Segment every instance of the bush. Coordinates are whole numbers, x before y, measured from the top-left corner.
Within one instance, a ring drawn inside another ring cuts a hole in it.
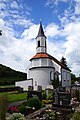
[[[7,119],[10,120],[25,120],[24,115],[23,115],[20,113],[14,113]]]
[[[33,107],[37,110],[40,109],[42,105],[41,101],[37,98],[32,98],[34,97],[30,98],[29,99],[27,104],[29,107]]]
[[[75,93],[75,95],[78,101],[79,101],[79,90],[76,90]]]
[[[0,120],[6,120],[7,105],[8,101],[7,94],[5,93],[1,96],[0,97]]]
[[[48,94],[46,99],[51,100],[53,100],[53,93],[50,93]]]
[[[76,111],[78,112],[75,112],[72,118],[72,120],[80,120],[80,111]]]
[[[46,96],[47,97],[45,90],[43,93],[42,91],[42,99],[45,100],[46,100]]]
[[[25,114],[26,114],[26,106],[24,105],[22,105],[18,108],[20,113]]]

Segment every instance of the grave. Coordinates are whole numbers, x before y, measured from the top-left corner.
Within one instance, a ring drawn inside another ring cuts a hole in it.
[[[42,86],[38,86],[36,91],[33,90],[33,86],[29,86],[28,88],[29,88],[27,92],[27,100],[32,97],[36,97],[37,98],[41,101],[42,101]]]
[[[65,87],[58,87],[55,91],[55,105],[62,106],[70,106],[71,96],[70,92],[67,92]]]

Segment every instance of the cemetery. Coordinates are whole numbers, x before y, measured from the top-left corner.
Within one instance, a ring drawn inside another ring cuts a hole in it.
[[[20,113],[24,116],[24,119],[22,120],[42,120],[40,119],[45,120],[59,120],[57,119],[64,120],[70,120],[70,119],[73,115],[75,111],[75,108],[80,105],[78,104],[74,106],[73,105],[71,102],[71,90],[67,90],[65,89],[67,88],[63,87],[60,86],[56,88],[57,89],[51,90],[49,88],[48,94],[46,94],[46,90],[44,91],[43,91],[41,86],[40,85],[36,91],[33,88],[33,86],[29,86],[28,89],[29,90],[25,92],[26,96],[26,100],[23,100],[23,102],[18,102],[20,101],[15,102],[15,104],[9,103],[7,107],[7,111],[5,112],[7,112],[6,117],[7,120],[10,120],[10,117],[14,114],[16,113],[16,115]],[[4,105],[4,100],[6,104],[6,98],[4,98],[6,97],[2,98],[3,103],[2,103],[4,107],[5,109],[6,107],[5,103]],[[47,97],[50,92],[52,93],[53,90],[53,92],[55,94],[51,94],[53,95],[52,98]],[[18,92],[14,93],[14,92],[13,90],[13,94],[16,94],[18,95]],[[45,98],[43,94],[43,93],[45,92]],[[24,94],[24,90],[23,93],[22,92],[20,93]],[[45,101],[47,102],[44,102]]]

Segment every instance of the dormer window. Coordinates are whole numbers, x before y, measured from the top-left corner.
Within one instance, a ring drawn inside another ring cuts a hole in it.
[[[40,47],[40,41],[38,41],[38,47]]]

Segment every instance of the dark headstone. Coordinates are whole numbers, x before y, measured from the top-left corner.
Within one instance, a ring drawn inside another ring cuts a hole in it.
[[[60,87],[56,89],[55,92],[55,104],[59,105],[63,105],[67,106],[70,105],[71,96],[70,92],[67,92],[65,87]]]
[[[42,100],[42,92],[38,91],[27,91],[27,100],[32,97],[37,97],[41,102]]]
[[[38,86],[37,89],[37,90],[41,92],[42,90],[42,86]]]
[[[32,91],[33,90],[33,86],[28,86],[28,91]]]
[[[66,88],[64,87],[59,87],[59,92],[66,92]]]
[[[66,93],[58,93],[58,101],[60,106],[62,102],[62,105],[69,105],[70,103],[70,98],[71,100],[70,94],[65,92]]]

